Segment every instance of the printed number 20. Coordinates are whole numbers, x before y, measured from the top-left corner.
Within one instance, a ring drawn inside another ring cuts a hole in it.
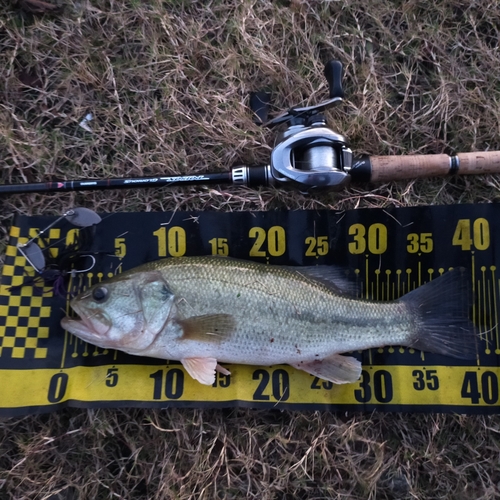
[[[271,382],[272,396],[275,400],[280,402],[289,400],[290,394],[290,382],[288,373],[282,369],[273,370],[271,375],[268,370],[258,369],[253,372],[253,380],[257,380],[260,381],[258,386],[253,395],[253,399],[257,401],[269,401],[271,396],[265,393],[270,381]]]
[[[284,228],[280,226],[273,226],[266,232],[262,227],[253,227],[249,229],[249,238],[255,238],[255,241],[250,251],[250,257],[266,257],[266,251],[262,249],[267,239],[267,253],[274,257],[282,256],[286,250],[286,237]]]

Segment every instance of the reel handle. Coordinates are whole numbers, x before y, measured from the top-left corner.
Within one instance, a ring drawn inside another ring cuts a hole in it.
[[[329,95],[330,99],[337,98],[344,98],[344,91],[342,86],[343,76],[343,66],[341,62],[337,60],[331,60],[326,63],[324,70],[324,75],[328,83],[329,87]]]

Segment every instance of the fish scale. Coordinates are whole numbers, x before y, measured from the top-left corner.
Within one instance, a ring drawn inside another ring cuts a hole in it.
[[[464,313],[468,306],[466,295],[467,276],[460,272],[452,272],[408,294],[398,301],[381,303],[357,299],[341,291],[343,284],[328,268],[298,268],[273,266],[221,257],[208,256],[164,259],[141,266],[95,286],[72,301],[72,306],[83,320],[63,320],[63,326],[80,337],[102,347],[120,349],[130,353],[181,361],[192,376],[207,385],[213,378],[218,362],[264,365],[287,363],[320,377],[339,383],[351,382],[359,377],[361,368],[357,359],[338,355],[345,352],[389,345],[415,346],[442,353],[444,342],[453,346],[448,353],[457,356],[470,355],[473,327]]]
[[[176,271],[170,272],[168,264],[161,271],[174,293],[183,298],[179,308],[182,314],[189,316],[223,312],[229,312],[236,318],[237,330],[220,346],[224,353],[218,357],[225,362],[225,352],[239,363],[251,356],[252,363],[289,362],[291,356],[298,356],[296,344],[301,352],[300,357],[314,359],[316,354],[324,355],[339,348],[345,351],[359,348],[359,341],[363,338],[364,348],[380,345],[380,333],[384,335],[382,342],[397,343],[407,339],[409,318],[401,321],[401,304],[372,304],[336,295],[324,285],[316,283],[292,270],[278,267],[263,268],[253,263],[220,260],[215,273],[212,268],[213,258],[200,258],[195,261],[179,262],[175,260],[167,261]],[[256,357],[256,349],[259,357],[266,353],[266,359]],[[332,343],[332,339],[337,343],[335,348]],[[367,331],[366,324],[372,324]],[[375,321],[378,328],[372,327]]]

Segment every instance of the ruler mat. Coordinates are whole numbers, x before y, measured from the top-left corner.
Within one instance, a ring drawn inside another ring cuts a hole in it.
[[[277,265],[339,265],[349,270],[353,279],[360,283],[363,299],[393,300],[459,265],[471,269],[475,304],[470,313],[477,329],[478,361],[464,361],[397,346],[352,353],[363,362],[362,378],[356,383],[337,386],[285,365],[268,367],[229,364],[230,376],[220,374],[212,387],[203,386],[190,378],[178,362],[132,356],[91,346],[64,331],[59,323],[69,310],[68,297],[36,282],[21,286],[34,271],[16,248],[54,221],[55,217],[16,217],[12,226],[0,283],[0,417],[49,411],[63,407],[244,407],[307,410],[343,410],[484,413],[499,413],[500,341],[499,318],[500,277],[498,273],[500,234],[496,227],[500,218],[500,206],[493,204],[325,211],[125,213],[103,214],[92,238],[92,251],[102,252],[91,271],[74,275],[68,286],[72,293],[119,272],[158,258],[217,254]],[[44,253],[57,257],[80,231],[65,220],[48,230]]]

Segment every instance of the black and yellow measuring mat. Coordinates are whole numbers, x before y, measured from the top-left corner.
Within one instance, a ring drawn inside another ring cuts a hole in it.
[[[96,229],[92,250],[115,253],[99,259],[93,271],[72,278],[71,287],[84,286],[145,262],[164,257],[217,254],[281,265],[340,265],[352,270],[354,278],[362,282],[364,298],[389,301],[440,275],[451,267],[464,266],[472,270],[475,305],[470,315],[478,328],[478,361],[463,361],[395,346],[353,353],[363,362],[362,378],[354,384],[337,386],[286,366],[228,366],[232,376],[219,374],[213,387],[202,386],[187,375],[179,363],[147,358],[140,358],[98,348],[77,339],[60,328],[59,322],[69,309],[66,297],[56,295],[51,288],[30,285],[18,287],[33,271],[16,247],[54,221],[54,217],[17,217],[12,228],[0,287],[0,416],[6,416],[53,410],[62,406],[91,407],[139,406],[144,407],[222,407],[241,406],[267,408],[491,413],[499,413],[500,343],[499,311],[500,279],[497,270],[500,248],[500,206],[495,204],[356,210],[344,212],[318,211],[219,213],[214,212],[124,213],[105,215]],[[50,251],[55,254],[72,241],[78,229],[64,221],[48,233]]]

